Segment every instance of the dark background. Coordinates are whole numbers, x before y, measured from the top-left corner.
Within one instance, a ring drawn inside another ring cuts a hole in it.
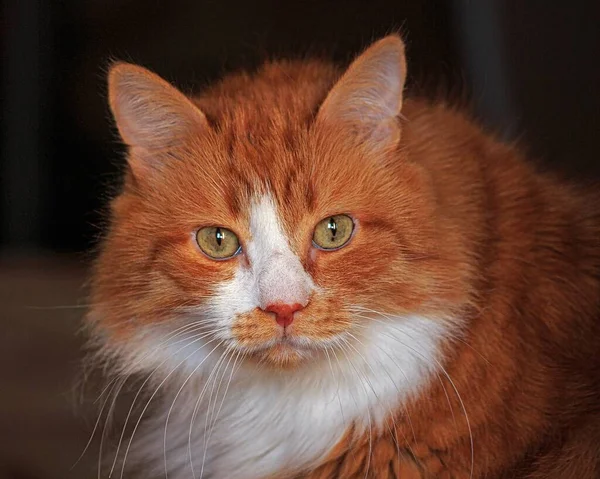
[[[85,406],[78,416],[74,414],[72,387],[81,356],[82,337],[76,334],[85,306],[86,266],[101,229],[104,206],[123,166],[123,153],[106,107],[105,74],[111,58],[132,61],[150,68],[189,92],[239,67],[251,68],[267,57],[314,54],[345,62],[373,39],[400,29],[407,40],[411,84],[429,92],[440,85],[454,96],[468,94],[476,113],[485,125],[507,139],[518,139],[542,166],[585,181],[600,177],[600,157],[596,143],[600,128],[600,2],[539,0],[373,0],[313,1],[173,0],[5,0],[0,18],[1,79],[0,222],[0,479],[87,477],[85,470],[96,458],[95,442],[75,472],[68,471],[86,442],[95,418]]]
[[[109,183],[114,185],[122,158],[105,100],[105,71],[111,59],[125,59],[147,66],[188,91],[201,86],[233,69],[254,66],[267,56],[320,54],[345,62],[371,40],[400,28],[408,41],[411,75],[428,86],[443,83],[455,91],[467,91],[484,122],[510,138],[519,138],[532,152],[550,165],[586,176],[599,173],[595,140],[599,130],[600,94],[600,2],[592,0],[564,2],[544,0],[509,1],[317,0],[300,2],[223,0],[198,1],[86,0],[52,1],[16,0],[7,2],[2,17],[2,146],[0,214],[0,244],[5,248],[39,247],[56,251],[85,251],[97,238],[100,213]]]

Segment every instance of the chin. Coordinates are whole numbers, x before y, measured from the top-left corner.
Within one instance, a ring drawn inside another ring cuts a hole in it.
[[[293,369],[315,360],[320,356],[318,346],[307,345],[306,341],[302,341],[295,338],[289,339],[283,339],[272,341],[258,348],[250,353],[247,357],[250,361],[254,361],[261,365],[275,369]]]

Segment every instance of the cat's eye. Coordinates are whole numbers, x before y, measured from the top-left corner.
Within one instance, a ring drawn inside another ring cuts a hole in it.
[[[237,254],[242,250],[238,238],[233,232],[228,229],[220,227],[204,227],[197,231],[196,236],[197,244],[204,253],[211,258],[219,260],[229,259]]]
[[[316,247],[323,250],[333,250],[338,249],[347,244],[351,237],[354,229],[354,224],[353,219],[346,215],[340,214],[325,218],[316,225],[313,235],[313,242]]]

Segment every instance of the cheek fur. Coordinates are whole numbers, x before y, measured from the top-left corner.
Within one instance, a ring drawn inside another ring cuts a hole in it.
[[[277,324],[274,320],[271,315],[257,308],[252,311],[235,315],[231,329],[231,334],[241,346],[250,348],[259,347],[272,340],[276,337],[278,331]]]
[[[352,321],[345,311],[342,301],[333,294],[330,296],[324,296],[319,294],[314,296],[306,308],[298,313],[293,325],[293,332],[301,337],[319,342],[320,341],[326,341],[344,333],[352,326]]]
[[[157,253],[156,267],[169,278],[183,291],[198,299],[205,299],[210,296],[217,285],[232,280],[241,261],[237,257],[224,261],[214,261],[203,255],[188,236],[178,244],[167,241],[163,243]]]
[[[389,314],[413,314],[417,312],[424,314],[430,314],[428,301],[434,296],[442,298],[443,294],[456,287],[454,268],[447,261],[440,259],[438,243],[423,235],[417,238],[408,238],[401,233],[407,226],[374,222],[367,219],[362,221],[351,242],[339,251],[327,252],[319,250],[312,251],[308,268],[317,283],[322,289],[338,299],[344,304],[367,306]]]

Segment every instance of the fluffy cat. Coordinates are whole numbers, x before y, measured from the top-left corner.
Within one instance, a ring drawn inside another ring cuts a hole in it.
[[[109,71],[109,101],[120,135],[128,147],[128,168],[122,192],[112,202],[112,219],[94,271],[90,324],[117,391],[130,374],[143,378],[135,401],[142,409],[128,415],[113,465],[115,476],[131,477],[136,467],[142,477],[251,479],[416,478],[600,478],[600,222],[595,195],[537,171],[516,147],[498,142],[459,111],[442,103],[404,96],[406,69],[403,41],[394,34],[371,45],[344,71],[322,61],[270,62],[253,74],[232,74],[197,97],[188,97],[141,66],[117,63]]]

